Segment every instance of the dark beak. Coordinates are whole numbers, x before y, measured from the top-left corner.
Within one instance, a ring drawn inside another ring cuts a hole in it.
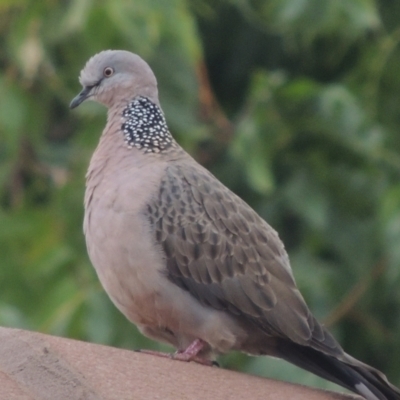
[[[73,109],[77,107],[90,96],[91,90],[92,90],[94,86],[87,86],[83,88],[83,89],[71,102],[69,107],[71,108],[69,109]]]

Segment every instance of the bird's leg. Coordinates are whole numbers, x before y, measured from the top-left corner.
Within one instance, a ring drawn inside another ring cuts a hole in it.
[[[155,356],[164,358],[168,358],[180,361],[190,362],[191,361],[204,365],[209,366],[220,366],[216,361],[212,361],[208,359],[202,357],[198,355],[200,351],[204,349],[206,343],[200,339],[196,339],[184,350],[179,350],[174,353],[166,353],[154,350],[140,349],[135,351],[142,353]]]
[[[204,348],[206,344],[203,340],[199,339],[195,339],[185,350],[179,350],[172,355],[171,356],[173,359],[187,362],[192,361],[203,365],[212,366],[216,364],[213,361],[203,358],[198,355]]]
[[[192,357],[196,357],[200,351],[204,348],[205,344],[205,342],[200,339],[196,339],[184,350],[178,350],[175,354],[175,355],[179,355],[183,357],[184,358],[188,358],[184,361],[189,361]]]

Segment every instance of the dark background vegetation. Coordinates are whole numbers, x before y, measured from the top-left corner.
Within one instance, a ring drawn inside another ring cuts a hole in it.
[[[286,245],[298,284],[313,311],[330,329],[348,352],[384,371],[397,386],[400,382],[400,2],[396,0],[106,0],[100,1],[78,0],[1,0],[0,5],[0,324],[129,348],[158,346],[140,336],[132,325],[115,309],[101,288],[88,259],[82,231],[84,174],[105,122],[105,108],[89,102],[71,113],[67,104],[80,89],[77,77],[87,58],[106,48],[126,49],[138,53],[149,62],[158,77],[161,100],[172,133],[194,157],[255,208],[279,232]],[[233,354],[223,357],[223,366],[252,373],[326,387],[327,383],[281,361]]]

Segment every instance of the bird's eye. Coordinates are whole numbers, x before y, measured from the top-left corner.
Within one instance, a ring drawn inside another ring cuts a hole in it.
[[[106,77],[107,78],[112,76],[114,72],[114,69],[110,67],[106,67],[103,72],[104,77]]]

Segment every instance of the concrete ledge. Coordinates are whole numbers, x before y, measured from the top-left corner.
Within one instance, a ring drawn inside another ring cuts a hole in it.
[[[207,399],[220,400],[225,399],[280,400],[284,399],[299,400],[340,400],[361,399],[360,397],[350,396],[252,376],[218,368],[206,367],[192,363],[185,363],[134,352],[21,330],[0,327],[0,400],[92,400],[189,399]]]

